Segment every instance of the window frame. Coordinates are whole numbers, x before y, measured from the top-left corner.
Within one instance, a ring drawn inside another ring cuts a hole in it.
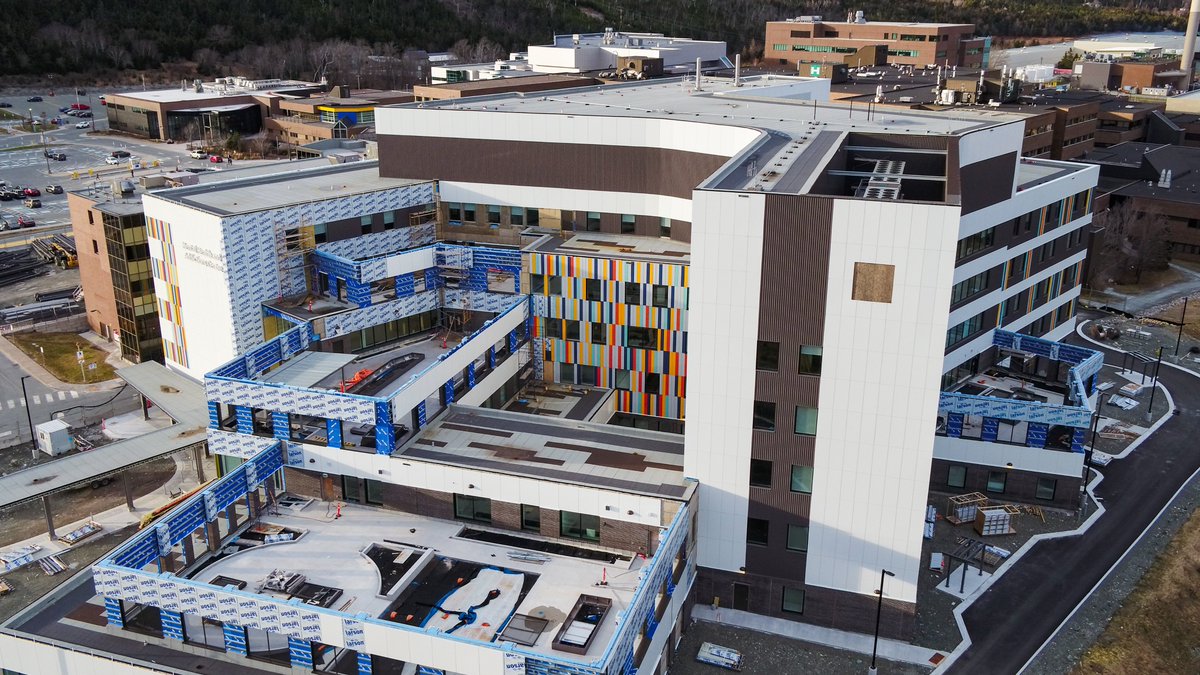
[[[773,476],[773,464],[770,460],[750,459],[750,467],[749,484],[751,487],[764,488],[771,488]]]
[[[819,413],[818,408],[806,406],[795,406],[794,431],[796,435],[813,437],[817,434]],[[801,431],[801,410],[806,411],[811,411],[811,416],[805,415],[806,418],[811,418],[811,431]]]
[[[814,467],[806,465],[796,464],[792,464],[789,479],[789,491],[798,494],[806,494],[811,495],[814,481]],[[797,489],[797,469],[800,469],[801,478],[800,483],[801,487]],[[807,490],[803,489],[804,481],[803,481],[805,470],[807,470]]]
[[[777,406],[775,402],[771,401],[754,400],[753,402],[752,421],[752,429],[772,433],[776,431],[777,427]]]
[[[779,368],[779,351],[780,343],[776,341],[758,340],[756,354],[756,370],[768,372],[778,372]],[[773,357],[769,355],[771,350],[773,350]]]
[[[810,526],[790,523],[787,526],[787,535],[785,543],[786,549],[793,552],[807,553],[809,546]],[[803,543],[793,546],[793,532],[802,533]]]
[[[748,517],[746,531],[746,544],[752,546],[769,546],[770,534],[770,521],[763,519]],[[754,535],[760,533],[763,535],[761,541],[750,538]]]

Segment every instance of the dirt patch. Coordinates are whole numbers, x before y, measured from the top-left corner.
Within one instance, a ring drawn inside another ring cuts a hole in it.
[[[1126,285],[1114,284],[1112,290],[1126,294],[1139,294],[1158,290],[1187,279],[1182,273],[1173,267],[1169,267],[1165,269],[1156,269],[1145,271],[1139,283]]]
[[[122,479],[114,476],[111,483],[94,488],[88,485],[54,494],[51,498],[51,502],[57,534],[65,534],[68,525],[125,503],[125,494]],[[12,506],[0,511],[0,547],[6,547],[29,538],[47,534],[45,515],[41,500],[34,500]],[[135,499],[159,489],[175,474],[176,464],[172,458],[164,457],[128,470],[132,493]]]
[[[37,563],[31,564],[7,574],[3,578],[16,589],[11,593],[0,597],[0,623],[6,620],[67,580],[77,571],[91,564],[100,557],[127,539],[138,530],[135,524],[119,530],[101,534],[59,554],[58,557],[67,567],[69,571],[48,577]]]
[[[96,347],[76,333],[49,333],[31,332],[9,334],[8,339],[28,356],[42,365],[61,381],[72,383],[92,383],[109,380],[116,377],[112,366],[106,362],[108,353]],[[80,351],[86,367],[81,367],[79,361]]]
[[[1078,675],[1196,672],[1200,661],[1197,647],[1200,643],[1200,603],[1196,603],[1195,590],[1200,583],[1200,568],[1195,561],[1200,560],[1200,510],[1190,517],[1120,609],[1115,614],[1099,640],[1084,655],[1074,672]]]

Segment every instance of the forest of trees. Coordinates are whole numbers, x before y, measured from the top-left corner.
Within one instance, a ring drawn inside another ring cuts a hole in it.
[[[957,22],[975,22],[978,34],[1000,36],[1070,36],[1117,30],[1183,29],[1182,0],[1070,0],[813,0],[799,5],[781,0],[405,0],[211,0],[175,3],[158,0],[91,0],[85,3],[29,3],[4,17],[9,38],[0,42],[0,74],[7,82],[44,81],[134,80],[142,74],[156,81],[175,81],[182,73],[203,76],[234,74],[261,77],[328,78],[363,86],[404,85],[409,68],[402,55],[409,50],[452,50],[474,60],[488,60],[547,40],[555,33],[598,31],[609,25],[620,30],[648,30],[701,39],[725,40],[732,50],[752,55],[759,50],[765,22],[805,13],[840,21],[848,10],[863,10],[869,19]]]

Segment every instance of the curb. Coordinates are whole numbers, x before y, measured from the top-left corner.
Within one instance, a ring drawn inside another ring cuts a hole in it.
[[[69,383],[61,381],[40,364],[28,356],[9,340],[6,335],[0,338],[0,353],[18,366],[26,373],[32,376],[45,387],[56,390],[72,390],[83,391],[91,393],[116,390],[125,383],[118,377],[103,382],[93,383]]]

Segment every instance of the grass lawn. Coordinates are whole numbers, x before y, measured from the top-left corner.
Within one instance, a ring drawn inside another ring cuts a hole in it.
[[[97,348],[75,333],[54,333],[26,332],[9,334],[9,339],[27,355],[42,365],[60,380],[71,383],[92,383],[111,379],[116,376],[113,369],[105,360],[109,353]],[[96,364],[95,370],[85,370],[86,380],[82,374],[76,355],[77,350],[83,350],[85,364]]]
[[[1200,643],[1200,607],[1195,590],[1200,582],[1200,511],[1196,511],[1181,529],[1117,612],[1100,638],[1084,655],[1074,675],[1110,674],[1115,675],[1151,673],[1197,673],[1197,647]]]

